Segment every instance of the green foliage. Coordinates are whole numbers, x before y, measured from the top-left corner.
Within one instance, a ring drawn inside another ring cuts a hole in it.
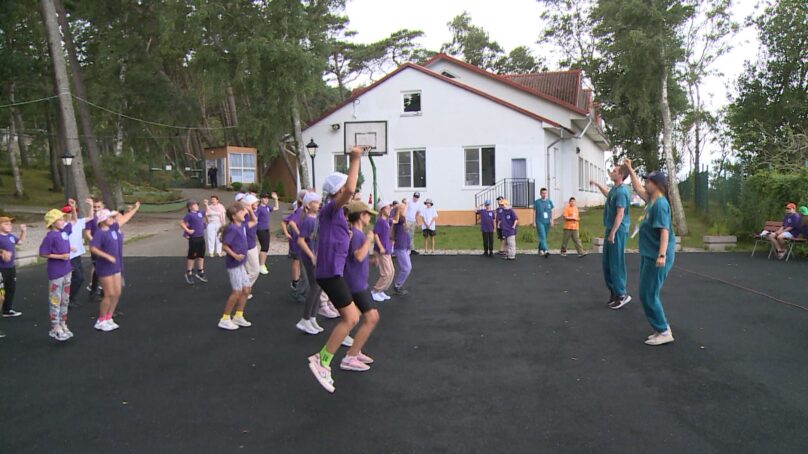
[[[280,200],[286,197],[284,186],[282,182],[278,181],[275,186],[274,191],[278,196]]]
[[[784,216],[784,205],[789,202],[795,202],[798,206],[808,204],[808,169],[804,169],[800,172],[792,174],[780,174],[772,172],[762,172],[751,176],[744,181],[740,199],[735,212],[735,218],[731,219],[730,226],[732,231],[739,235],[747,234],[759,231],[767,220],[781,220]]]
[[[243,183],[239,182],[233,182],[232,181],[231,186],[235,192],[240,192],[242,191]]]
[[[260,185],[255,183],[252,183],[248,185],[248,189],[247,190],[248,192],[259,193],[261,192],[261,187]]]

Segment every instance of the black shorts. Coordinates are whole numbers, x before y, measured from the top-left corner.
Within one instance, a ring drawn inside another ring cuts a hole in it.
[[[205,258],[205,241],[204,237],[192,237],[188,239],[188,250],[187,259],[192,260],[190,259]]]
[[[423,229],[422,231],[424,238],[430,237],[434,237],[436,235],[436,231],[431,229]]]
[[[368,312],[371,310],[377,309],[376,303],[372,298],[369,288],[362,291],[352,294],[352,296],[354,303],[363,314]]]
[[[501,228],[497,228],[496,231],[497,235],[497,239],[501,240],[504,239]]]
[[[316,279],[317,283],[326,294],[334,306],[338,309],[346,307],[352,303],[353,298],[347,284],[342,276],[337,276],[329,278],[320,278]]]
[[[265,253],[269,251],[270,239],[270,230],[257,230],[257,237],[260,247],[260,252],[265,252]]]

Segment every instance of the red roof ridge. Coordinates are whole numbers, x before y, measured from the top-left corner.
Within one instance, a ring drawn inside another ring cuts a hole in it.
[[[523,108],[467,85],[461,83],[451,78],[444,76],[419,65],[412,63],[404,63],[390,73],[366,87],[356,90],[347,98],[335,106],[327,110],[319,116],[306,123],[305,130],[318,123],[333,113],[352,102],[362,95],[368,92],[404,70],[410,68],[470,92],[541,122],[573,132],[571,129],[547,118],[529,111]]]
[[[579,73],[584,70],[580,68],[572,68],[567,70],[542,71],[527,73],[511,73],[499,75],[499,76],[504,77],[513,77],[526,76],[548,74],[571,73]]]

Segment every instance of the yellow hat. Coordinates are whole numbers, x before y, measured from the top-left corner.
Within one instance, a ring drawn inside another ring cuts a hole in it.
[[[0,216],[0,223],[10,222],[14,222],[15,218],[6,216]]]
[[[373,215],[379,214],[371,208],[368,204],[360,200],[356,200],[349,203],[347,207],[349,213],[356,213],[367,212]]]
[[[47,228],[50,228],[56,221],[64,218],[65,214],[61,210],[57,209],[52,209],[46,213],[44,217],[45,222]]]

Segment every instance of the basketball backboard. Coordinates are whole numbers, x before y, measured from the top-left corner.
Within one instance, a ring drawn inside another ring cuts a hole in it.
[[[387,121],[361,121],[359,122],[345,122],[343,130],[344,132],[344,150],[347,155],[354,146],[362,147],[366,149],[365,155],[378,156],[387,154]]]

